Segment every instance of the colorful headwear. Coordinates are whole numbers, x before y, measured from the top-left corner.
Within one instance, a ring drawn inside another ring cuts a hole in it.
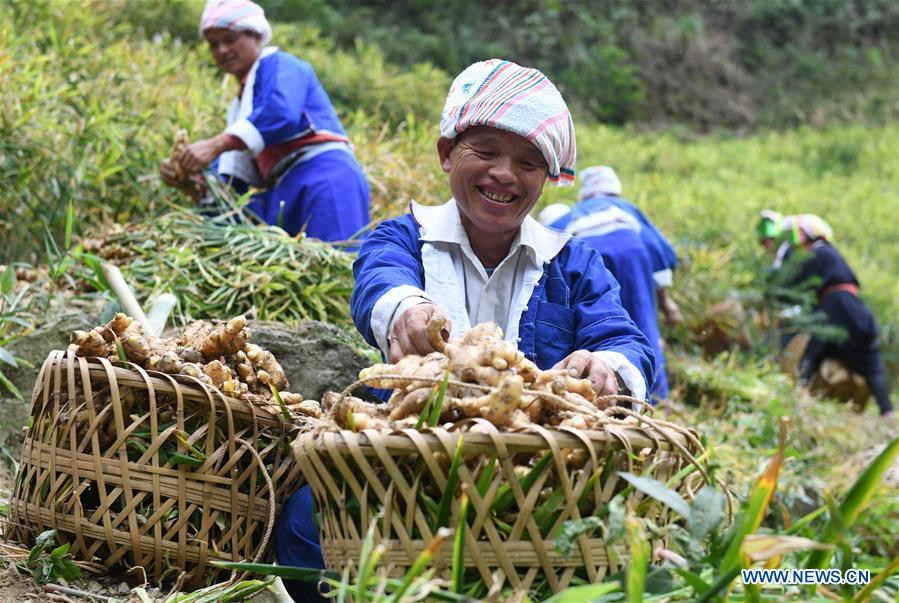
[[[558,90],[546,76],[536,69],[523,67],[508,61],[492,59],[472,64],[456,77],[449,91],[441,117],[440,132],[443,138],[453,139],[469,127],[481,125],[502,129],[527,138],[538,148],[547,162],[550,180],[557,185],[570,185],[574,182],[576,154],[575,130],[567,105]]]
[[[785,240],[794,245],[806,244],[821,239],[829,241],[833,239],[833,231],[830,225],[824,220],[818,216],[813,214],[799,214],[784,217],[781,225],[782,235]]]
[[[249,0],[207,0],[201,19],[199,30],[201,37],[207,29],[226,29],[234,31],[248,31],[257,33],[261,35],[262,45],[266,45],[271,39],[272,35],[271,27],[264,15],[264,10],[257,4]]]
[[[779,237],[781,233],[781,224],[783,217],[780,213],[769,210],[762,210],[760,213],[760,218],[757,224],[756,228],[759,241],[764,241],[768,239],[775,239]]]
[[[579,194],[579,200],[589,199],[606,195],[620,195],[622,190],[621,182],[613,169],[608,166],[596,166],[585,169],[581,173],[581,182]]]
[[[561,203],[554,203],[547,206],[540,211],[538,215],[538,221],[542,224],[548,226],[552,224],[569,212],[571,208]]]

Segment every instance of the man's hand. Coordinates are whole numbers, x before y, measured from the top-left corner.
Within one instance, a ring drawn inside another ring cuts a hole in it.
[[[389,361],[395,363],[406,355],[411,354],[425,355],[432,352],[437,351],[428,336],[427,325],[432,316],[441,312],[434,303],[420,303],[409,308],[395,321],[392,334],[388,335],[389,349]],[[446,317],[446,329],[451,331],[451,323]]]
[[[577,378],[586,378],[590,380],[594,389],[599,396],[616,394],[620,391],[616,373],[612,370],[601,360],[587,350],[577,350],[555,365],[552,369],[567,369],[571,376]]]
[[[179,178],[175,166],[170,159],[165,159],[160,163],[159,170],[160,176],[164,183],[170,186],[181,189],[186,185],[186,180],[182,178]]]
[[[194,201],[199,201],[206,192],[206,188],[199,176],[191,177],[184,177],[179,179],[178,174],[173,163],[169,159],[165,159],[160,164],[159,171],[161,178],[166,184],[175,188],[191,198]]]
[[[179,154],[178,161],[185,173],[190,174],[197,174],[217,157],[227,149],[227,139],[223,133],[212,138],[201,140],[189,145]]]
[[[661,310],[669,327],[673,328],[680,324],[682,317],[678,304],[673,299],[668,291],[668,287],[661,287],[657,289],[657,300]]]

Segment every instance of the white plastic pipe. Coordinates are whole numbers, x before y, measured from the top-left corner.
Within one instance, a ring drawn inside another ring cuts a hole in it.
[[[159,337],[165,328],[167,320],[177,302],[177,298],[172,293],[164,293],[157,297],[151,307],[147,315],[150,326],[150,334]]]
[[[116,266],[106,263],[102,263],[102,269],[103,273],[110,287],[118,298],[123,308],[127,314],[140,323],[146,333],[152,333],[152,327],[147,317],[141,308],[133,292],[125,281],[120,271]]]

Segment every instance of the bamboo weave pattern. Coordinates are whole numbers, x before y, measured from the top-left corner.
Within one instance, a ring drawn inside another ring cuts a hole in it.
[[[571,584],[575,576],[595,583],[626,565],[625,547],[607,546],[596,532],[579,535],[570,556],[558,554],[553,539],[564,522],[598,514],[628,484],[616,474],[619,470],[647,474],[659,480],[668,479],[691,463],[683,451],[696,456],[700,450],[695,437],[685,437],[684,429],[650,428],[634,420],[610,422],[603,431],[534,427],[532,432],[502,432],[482,418],[457,423],[453,428],[407,429],[396,431],[320,429],[301,434],[294,443],[295,454],[316,499],[321,521],[322,547],[327,567],[340,572],[349,565],[353,574],[368,527],[375,523],[375,542],[386,547],[381,562],[391,574],[402,574],[435,536],[439,526],[433,509],[449,486],[453,489],[451,517],[445,528],[458,526],[461,491],[470,499],[465,531],[464,565],[467,579],[483,581],[484,589],[478,596],[510,589],[515,592],[558,592]],[[641,513],[663,529],[675,515],[664,506],[635,491],[627,497]],[[444,546],[434,561],[440,575],[446,579],[451,563],[451,547]],[[461,438],[462,458],[455,481],[451,478],[450,464]],[[678,488],[690,498],[687,479]],[[530,462],[527,476],[518,465]]]
[[[192,378],[147,371],[133,364],[116,366],[104,359],[85,359],[54,350],[42,366],[32,399],[32,423],[22,449],[22,460],[10,506],[11,537],[27,543],[43,530],[56,529],[77,559],[99,563],[108,569],[142,565],[150,578],[174,578],[187,571],[187,584],[201,584],[219,572],[208,565],[210,560],[263,560],[279,503],[299,487],[301,477],[284,438],[294,427],[282,418],[244,401],[230,399]]]

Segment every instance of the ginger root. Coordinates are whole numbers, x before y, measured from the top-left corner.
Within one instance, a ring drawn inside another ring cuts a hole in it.
[[[174,169],[176,178],[180,181],[186,180],[186,175],[183,170],[178,159],[181,153],[188,145],[188,132],[184,129],[178,129],[175,134],[173,141],[172,149],[170,155],[170,161]]]
[[[242,315],[231,319],[226,323],[218,325],[212,332],[207,335],[199,349],[205,359],[209,360],[223,356],[231,355],[244,348],[249,340],[250,335],[246,327],[246,318]]]
[[[447,327],[448,321],[448,317],[438,310],[430,317],[426,327],[427,338],[436,351],[443,351],[445,345],[449,337],[450,333]]]

